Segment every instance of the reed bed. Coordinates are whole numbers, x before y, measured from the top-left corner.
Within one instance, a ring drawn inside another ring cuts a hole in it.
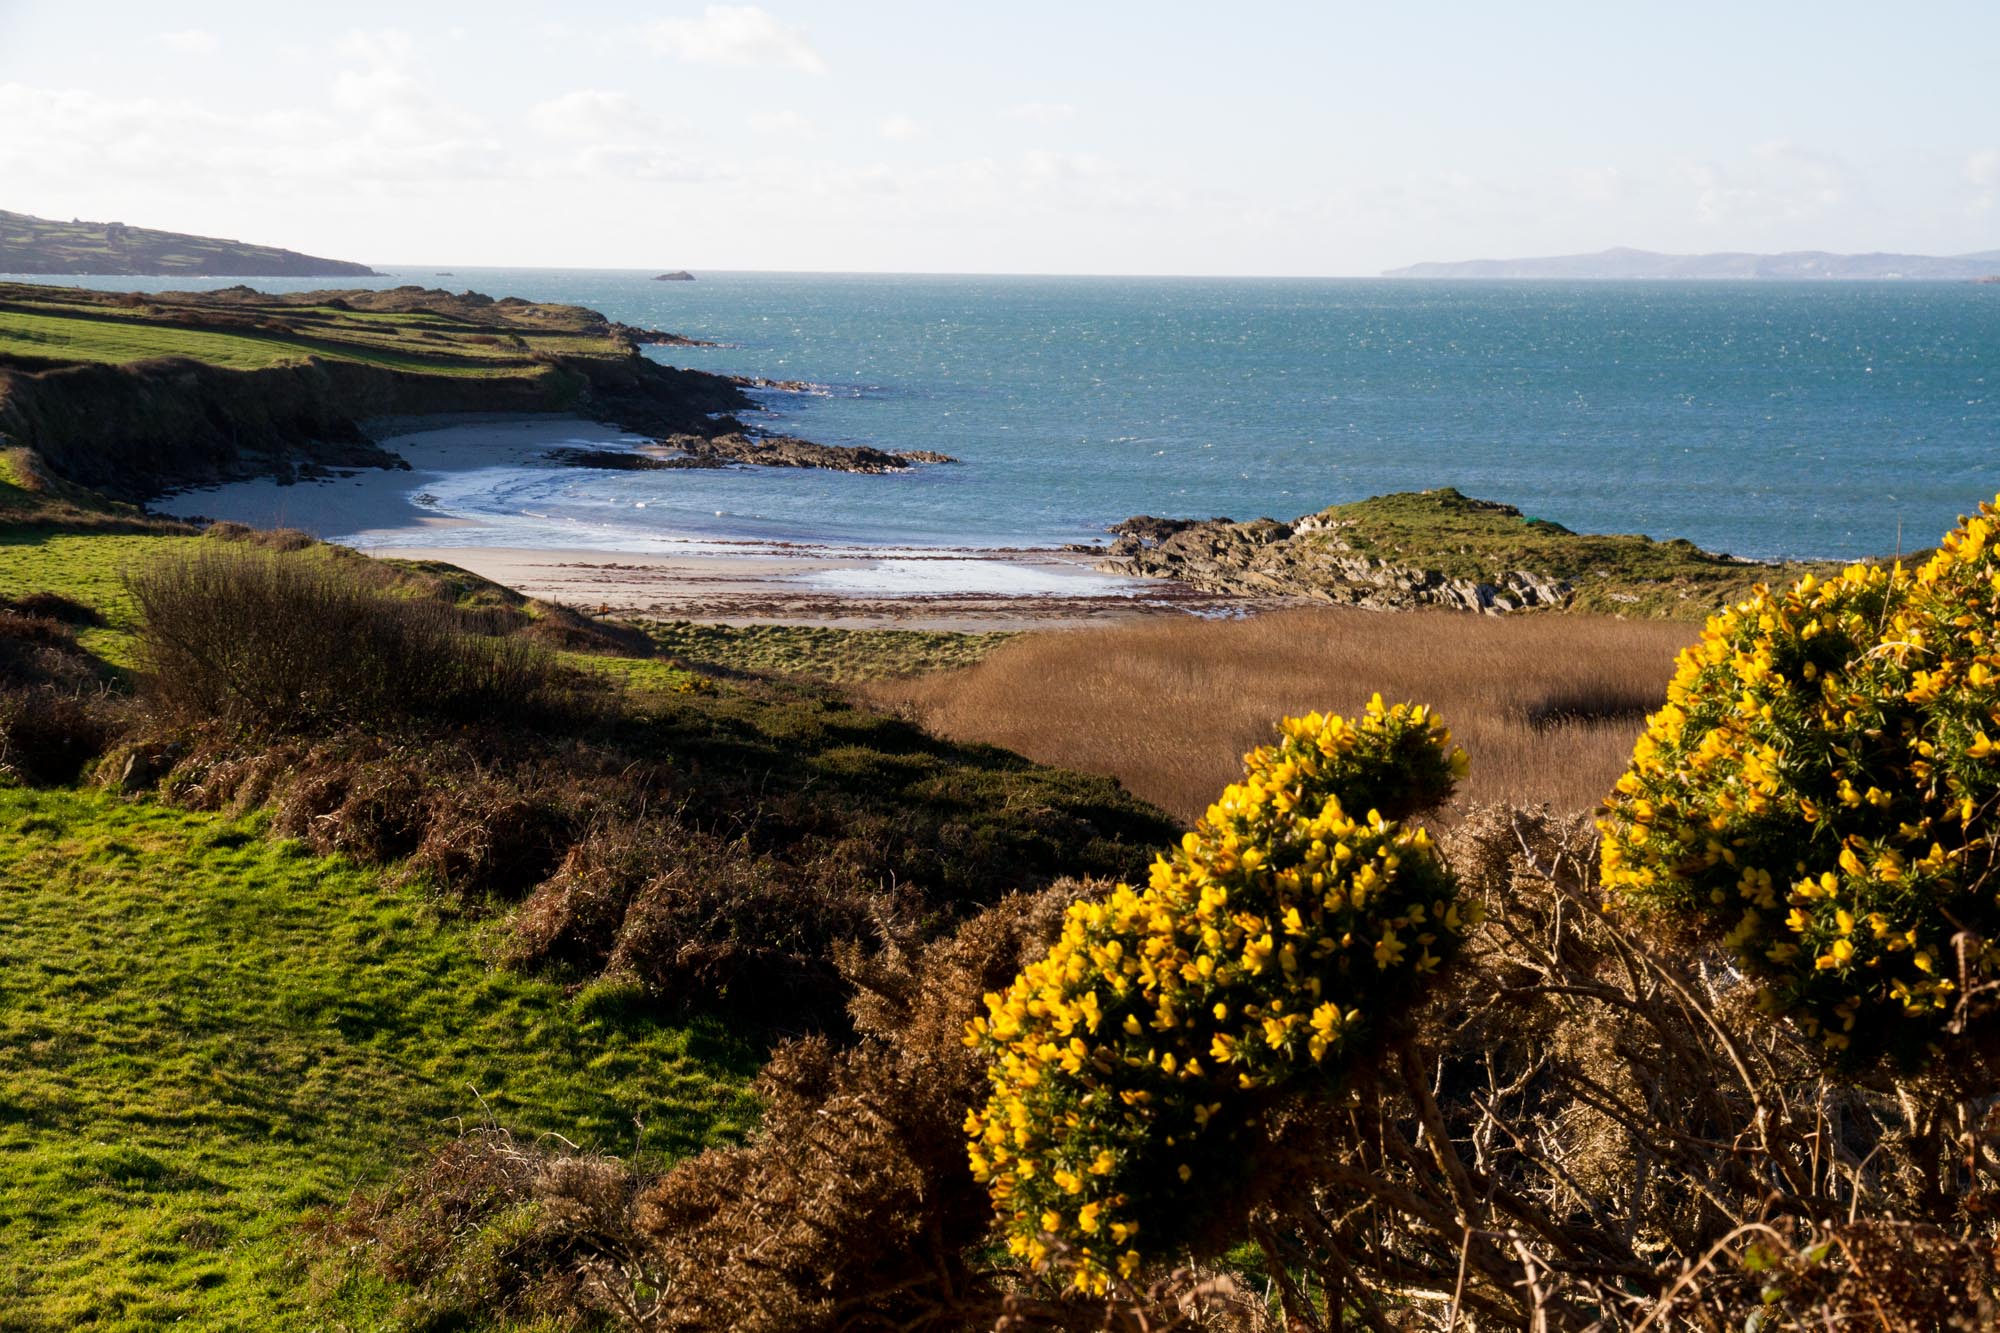
[[[1577,615],[1488,618],[1449,612],[1382,613],[1326,607],[1222,621],[1186,619],[1023,635],[968,669],[864,686],[866,695],[953,739],[997,744],[1042,762],[1118,778],[1133,792],[1191,823],[1241,768],[1241,754],[1270,737],[1275,718],[1315,710],[1353,713],[1377,690],[1387,699],[1434,704],[1469,753],[1473,767],[1454,808],[1499,801],[1572,812],[1594,809],[1626,765],[1646,713],[1660,705],[1675,653],[1698,636],[1697,626]]]

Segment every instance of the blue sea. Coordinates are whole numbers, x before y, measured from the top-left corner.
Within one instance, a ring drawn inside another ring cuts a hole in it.
[[[752,469],[639,473],[501,468],[451,492],[450,509],[533,545],[539,522],[590,527],[606,546],[668,534],[882,546],[1035,546],[1102,539],[1106,526],[1134,514],[1287,518],[1371,494],[1448,485],[1584,531],[1641,532],[1753,557],[1872,555],[1923,546],[2000,487],[2000,286],[1947,283],[1495,283],[703,273],[691,284],[617,271],[400,269],[385,279],[590,305],[617,319],[722,342],[714,349],[648,348],[673,364],[815,383],[813,394],[762,392],[757,425],[826,442],[941,450],[963,462],[890,477]],[[152,288],[228,285],[151,279]]]

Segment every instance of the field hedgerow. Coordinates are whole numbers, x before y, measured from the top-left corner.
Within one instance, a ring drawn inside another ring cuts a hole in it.
[[[1763,984],[1762,1000],[1770,1010],[1794,1017],[1841,1057],[1859,1064],[1887,1053],[1914,1063],[1947,1031],[1967,991],[2000,974],[2000,904],[1992,890],[1992,816],[2000,797],[2000,556],[1995,506],[1982,505],[1921,569],[1852,567],[1824,584],[1808,577],[1786,592],[1762,590],[1711,620],[1701,642],[1683,653],[1664,708],[1653,715],[1604,820],[1603,876],[1613,897],[1700,916],[1727,930],[1726,942]]]
[[[988,1184],[1013,1253],[1034,1265],[1059,1262],[1082,1290],[1098,1292],[1138,1271],[1144,1255],[1184,1238],[1193,1216],[1189,1201],[1237,1184],[1253,1168],[1256,1118],[1269,1093],[1302,1080],[1331,1080],[1380,1034],[1382,1024],[1456,948],[1469,922],[1456,903],[1457,884],[1423,831],[1395,821],[1445,801],[1465,759],[1423,706],[1385,708],[1378,695],[1358,722],[1315,714],[1281,723],[1281,741],[1249,753],[1243,780],[1229,787],[1177,850],[1155,862],[1148,888],[1117,887],[1107,899],[1072,906],[1058,941],[970,1024],[967,1039],[990,1057],[991,1098],[967,1118],[972,1173]]]

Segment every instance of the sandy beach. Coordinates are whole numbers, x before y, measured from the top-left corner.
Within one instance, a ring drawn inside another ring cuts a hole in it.
[[[183,492],[157,505],[166,514],[296,529],[380,556],[448,562],[535,597],[589,609],[668,619],[980,630],[1092,623],[1174,613],[1223,614],[1242,600],[1205,594],[1168,582],[1099,574],[1088,553],[1057,550],[838,546],[659,534],[645,550],[611,550],[564,540],[563,530],[523,522],[513,530],[533,542],[494,543],[492,528],[451,512],[430,492],[435,484],[481,470],[532,466],[552,449],[566,446],[633,447],[646,440],[582,418],[462,417],[383,435],[382,443],[409,462],[409,470],[363,470],[289,484],[260,480]]]

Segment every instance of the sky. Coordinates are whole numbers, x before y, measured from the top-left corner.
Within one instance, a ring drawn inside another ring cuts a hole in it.
[[[0,208],[237,238],[387,266],[394,264],[1057,274],[1358,275],[1424,260],[1559,254],[1623,245],[1676,252],[1807,249],[1951,254],[2000,247],[2000,2],[1959,3],[1381,3],[1149,0],[769,0],[755,5],[639,0],[623,3],[119,3],[114,0],[0,0]]]

